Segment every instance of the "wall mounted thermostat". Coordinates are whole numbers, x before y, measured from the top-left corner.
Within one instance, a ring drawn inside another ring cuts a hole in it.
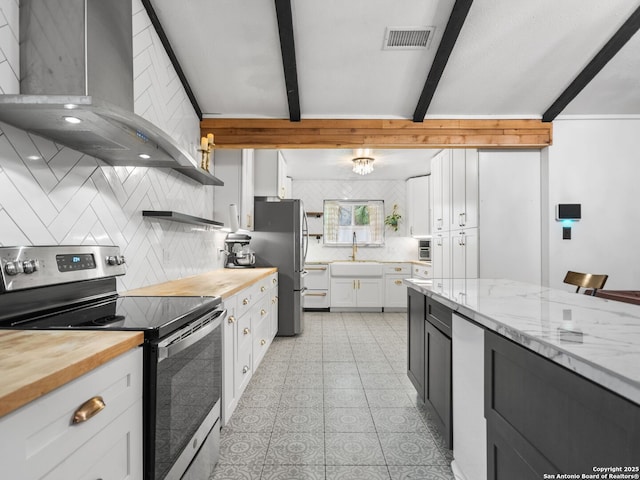
[[[569,220],[576,221],[581,219],[581,204],[558,204],[556,207],[556,220],[560,221],[565,220]]]

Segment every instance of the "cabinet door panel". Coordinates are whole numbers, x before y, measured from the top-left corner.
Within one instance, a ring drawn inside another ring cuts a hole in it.
[[[413,384],[420,398],[424,401],[425,360],[424,327],[425,323],[426,297],[422,294],[409,287],[407,298],[408,303],[407,307],[408,331],[408,358],[407,373],[409,378]]]
[[[357,307],[366,307],[379,308],[383,306],[382,278],[375,278],[371,279],[365,278],[355,280],[357,283]]]
[[[331,279],[331,307],[356,307],[356,300],[355,279],[349,278],[344,279]]]
[[[451,339],[427,321],[425,321],[425,402],[429,402],[433,410],[436,414],[435,423],[450,449],[453,447],[452,424],[451,393]]]

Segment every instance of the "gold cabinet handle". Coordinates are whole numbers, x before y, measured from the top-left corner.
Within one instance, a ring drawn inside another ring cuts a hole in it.
[[[266,344],[266,340],[264,339],[263,338],[260,342],[260,345],[263,346]]]
[[[273,284],[276,284],[277,283],[277,279],[275,278],[273,278],[272,281]]]
[[[305,267],[305,270],[310,271],[326,271],[327,269],[327,267]]]
[[[402,268],[400,267],[395,267],[395,271],[398,272],[402,271]]]
[[[242,302],[244,304],[242,305],[247,305],[249,304],[249,300],[248,298],[244,298]]]
[[[266,289],[265,285],[264,287],[263,285],[260,289],[261,292],[264,292]]]
[[[277,303],[276,302],[275,296],[273,299],[272,297],[271,303],[273,304]]]
[[[247,228],[250,228],[251,226],[251,220],[252,216],[251,213],[249,213],[246,215],[247,219]]]
[[[228,323],[231,324],[235,323],[236,319],[233,315],[228,317]]]
[[[243,335],[248,335],[250,333],[250,329],[248,328],[244,328],[243,333],[245,334]]]
[[[105,404],[103,398],[100,396],[95,396],[85,402],[75,411],[72,422],[74,424],[82,423],[88,420],[105,408]]]
[[[242,370],[242,373],[245,374],[249,371],[249,367],[245,365]]]
[[[305,296],[318,296],[322,297],[327,296],[327,293],[325,292],[321,293],[306,293]]]
[[[400,280],[395,280],[395,284],[398,285],[402,285],[402,281]]]
[[[267,315],[265,314],[267,313],[266,310],[262,309],[261,309],[260,314],[261,312],[261,316]]]

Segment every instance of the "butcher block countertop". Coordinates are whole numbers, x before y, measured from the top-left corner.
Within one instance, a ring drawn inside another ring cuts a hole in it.
[[[219,296],[225,299],[244,289],[277,271],[277,268],[240,268],[232,269],[222,268],[193,276],[140,288],[121,293],[122,295],[133,296]]]
[[[67,383],[143,343],[143,332],[95,331],[67,331],[0,330],[0,413],[1,417]]]

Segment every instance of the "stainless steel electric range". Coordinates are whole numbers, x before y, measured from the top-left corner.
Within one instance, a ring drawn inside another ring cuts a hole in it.
[[[129,297],[117,295],[116,276],[125,274],[127,263],[116,246],[29,246],[25,247],[0,247],[0,329],[72,329],[131,330],[144,332],[144,373],[143,400],[144,480],[156,480],[190,478],[208,478],[218,458],[221,385],[221,323],[226,314],[219,297]]]

